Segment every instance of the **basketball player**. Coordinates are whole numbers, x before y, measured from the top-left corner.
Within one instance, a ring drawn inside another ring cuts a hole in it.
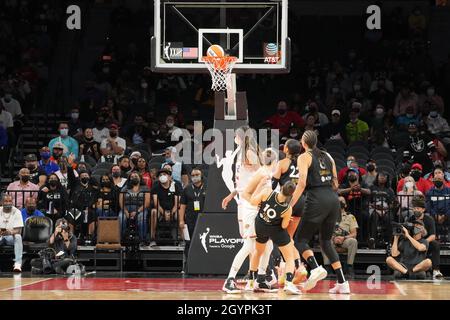
[[[252,195],[254,194],[259,184],[262,183],[267,188],[271,188],[271,181],[274,170],[278,160],[277,152],[274,149],[268,148],[262,152],[261,157],[262,166],[257,171],[247,185],[242,195],[243,199],[246,200],[244,220],[243,222],[244,226],[244,242],[251,242],[251,246],[252,250],[249,254],[253,253],[255,249],[255,241],[256,237],[255,224],[255,219],[258,212],[258,208],[250,203]],[[246,288],[247,290],[264,291],[269,290],[276,284],[277,280],[274,274],[269,276],[268,282],[261,282],[255,286],[254,279],[250,279]],[[273,247],[272,241],[268,241],[266,248],[260,262],[259,269],[265,272],[268,266]]]
[[[248,126],[244,126],[237,129],[236,133],[235,142],[240,149],[235,167],[235,181],[236,189],[223,199],[221,207],[225,210],[232,199],[239,194],[238,211],[238,217],[239,229],[241,237],[245,239],[247,236],[244,230],[244,220],[247,214],[252,215],[252,206],[243,197],[243,191],[248,184],[252,177],[260,167],[260,151],[252,130]],[[245,240],[243,246],[237,254],[234,259],[227,279],[223,287],[223,291],[230,293],[240,293],[241,291],[236,287],[235,278],[244,261],[253,250],[252,242]],[[246,289],[254,290],[250,286]]]
[[[317,136],[315,132],[308,130],[302,136],[301,143],[306,152],[298,157],[297,163],[299,174],[299,180],[290,204],[295,204],[305,190],[306,194],[305,204],[302,222],[299,226],[297,233],[298,246],[300,253],[311,268],[311,273],[303,288],[307,291],[315,287],[318,281],[326,278],[327,272],[323,267],[318,265],[313,253],[308,244],[318,230],[319,232],[320,246],[323,251],[330,259],[332,268],[334,269],[338,281],[335,287],[328,292],[333,293],[350,293],[350,287],[344,276],[338,255],[331,241],[332,236],[337,222],[340,215],[340,203],[336,191],[338,186],[335,162],[329,154],[317,148]]]
[[[286,279],[284,285],[284,291],[289,294],[301,294],[301,291],[292,283],[295,269],[294,256],[294,245],[292,240],[286,230],[291,219],[292,211],[290,204],[291,197],[295,189],[295,184],[289,181],[281,188],[281,192],[277,192],[264,186],[264,181],[261,181],[251,199],[251,204],[260,207],[255,221],[256,241],[255,252],[252,257],[251,262],[251,278],[255,279],[257,273],[257,280],[258,286],[265,287],[266,275],[266,270],[259,268],[257,269],[261,255],[265,252],[266,244],[270,239],[278,246],[286,262]],[[267,290],[269,293],[273,290]]]
[[[286,154],[286,158],[285,158],[279,162],[272,179],[272,189],[275,191],[278,185],[282,186],[289,182],[297,184],[299,175],[298,176],[297,160],[301,152],[301,146],[299,140],[290,139],[286,141],[283,152]],[[295,233],[300,222],[304,204],[304,197],[301,197],[299,201],[293,206],[292,211],[293,211],[291,220],[287,228],[288,235],[293,239]],[[301,266],[300,255],[297,249],[295,249],[295,269],[298,270]],[[301,276],[301,272],[296,272],[294,283],[298,283]]]

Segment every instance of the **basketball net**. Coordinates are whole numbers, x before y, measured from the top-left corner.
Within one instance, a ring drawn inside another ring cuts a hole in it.
[[[231,56],[217,57],[205,56],[201,59],[206,65],[211,75],[212,79],[212,84],[211,89],[214,91],[225,91],[231,89],[231,72],[238,58]]]

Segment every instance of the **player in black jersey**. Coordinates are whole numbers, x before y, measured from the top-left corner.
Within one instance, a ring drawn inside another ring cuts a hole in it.
[[[336,273],[338,282],[334,288],[329,291],[331,293],[350,293],[350,287],[343,274],[341,264],[337,253],[331,241],[332,236],[337,222],[340,215],[340,203],[336,191],[338,187],[336,168],[333,158],[327,153],[317,148],[317,136],[315,132],[307,130],[303,135],[301,142],[306,151],[298,159],[297,164],[299,172],[299,180],[295,191],[292,198],[291,203],[296,203],[304,191],[306,195],[304,213],[297,233],[298,247],[300,253],[312,269],[311,274],[304,286],[304,290],[307,291],[315,287],[318,281],[326,278],[327,272],[323,267],[318,265],[313,253],[308,244],[318,230],[321,249],[329,257],[332,267]]]
[[[266,269],[258,269],[259,262],[261,255],[265,252],[266,243],[270,240],[279,247],[286,261],[286,279],[284,287],[284,291],[289,294],[301,294],[301,292],[292,282],[294,275],[295,268],[294,257],[294,245],[292,240],[286,230],[292,215],[292,209],[289,203],[292,195],[295,189],[295,184],[291,182],[286,183],[282,188],[281,192],[272,191],[271,188],[264,187],[264,181],[262,181],[251,198],[251,204],[259,207],[258,215],[255,220],[256,240],[256,251],[252,257],[250,266],[251,278],[255,279],[257,274],[257,288],[266,291],[272,291],[266,283]]]
[[[298,140],[290,139],[286,141],[283,151],[287,157],[279,161],[272,179],[272,189],[275,190],[279,185],[282,186],[289,182],[297,184],[299,175],[298,176],[297,160],[300,155],[302,147]],[[303,211],[304,203],[304,197],[301,197],[299,201],[292,207],[293,212],[292,217],[288,226],[287,231],[291,238],[293,238],[300,222]],[[294,282],[295,284],[299,283],[303,275],[299,267],[305,268],[301,264],[300,255],[297,249],[295,249],[295,266],[296,270]]]

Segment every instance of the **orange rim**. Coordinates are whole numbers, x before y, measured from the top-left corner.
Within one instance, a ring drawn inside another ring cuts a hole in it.
[[[212,65],[215,70],[226,70],[230,63],[233,63],[237,61],[237,57],[231,56],[218,57],[202,56],[202,61],[211,65]]]

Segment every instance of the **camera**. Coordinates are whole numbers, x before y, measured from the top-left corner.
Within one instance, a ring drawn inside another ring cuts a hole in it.
[[[393,235],[395,236],[399,236],[404,234],[403,229],[403,227],[405,227],[411,235],[414,231],[414,223],[410,222],[401,223],[393,222],[392,223],[393,231]]]

